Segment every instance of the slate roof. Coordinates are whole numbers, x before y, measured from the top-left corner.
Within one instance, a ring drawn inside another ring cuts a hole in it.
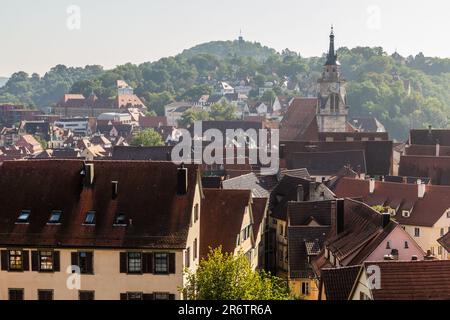
[[[314,277],[314,273],[309,261],[318,254],[331,228],[330,226],[322,227],[294,226],[288,226],[288,246],[289,268],[289,278],[310,278]]]
[[[145,147],[123,146],[114,146],[112,152],[112,160],[144,160],[163,161],[167,161],[173,147],[169,146],[153,147]]]
[[[270,192],[275,186],[277,182],[276,177],[272,176],[262,176],[252,172],[251,173],[239,176],[235,178],[229,179],[222,182],[223,189],[232,189],[251,190],[254,197],[261,198],[270,198]]]
[[[329,200],[325,201],[314,201],[292,202],[288,202],[288,208],[289,226],[306,226],[313,218],[316,223],[322,226],[330,226],[332,223],[332,217],[335,213],[336,207],[336,202],[333,200]]]
[[[425,129],[414,129],[410,131],[410,144],[415,145],[436,145],[437,142],[442,146],[450,146],[450,130],[446,129],[431,129],[433,130]]]
[[[362,267],[359,265],[355,266],[336,268],[322,269],[321,278],[321,290],[323,290],[326,296],[326,300],[333,301],[341,301],[348,300],[354,285],[360,272]]]
[[[81,173],[85,168],[82,160],[31,160],[4,162],[0,167],[0,246],[92,248],[159,248],[178,249],[185,248],[191,215],[196,184],[199,180],[198,165],[186,165],[188,172],[188,191],[186,195],[178,195],[177,182],[178,166],[169,162],[156,162],[94,161],[94,180],[91,186],[86,185],[86,179]],[[52,210],[62,210],[61,223],[57,225],[47,224]],[[31,210],[29,224],[16,224],[17,218],[22,210]],[[96,210],[95,226],[83,225],[88,210]],[[119,212],[125,214],[127,226],[114,226],[114,222]],[[118,181],[118,194],[115,199],[112,195],[112,181]]]
[[[400,202],[399,208],[395,216],[396,221],[403,225],[431,227],[438,221],[450,206],[450,186],[444,186],[426,185],[425,194],[424,198],[418,198],[418,188],[417,184],[409,184],[375,181],[375,189],[373,194],[369,193],[369,180],[363,180],[344,178],[339,183],[335,191],[337,197],[361,198],[366,203],[370,205],[389,205],[392,203]],[[402,212],[403,208],[406,210],[412,210],[408,218],[403,217]]]
[[[299,168],[305,168],[313,175],[335,175],[345,166],[349,165],[353,168],[360,168],[362,173],[367,173],[365,153],[364,150],[349,150],[347,151],[312,152],[292,153],[287,161],[288,165],[288,168],[294,169]]]
[[[316,152],[330,152],[339,151],[364,150],[365,160],[366,161],[367,173],[371,175],[387,175],[391,172],[393,153],[393,148],[392,141],[340,141],[329,142],[319,141],[312,142],[298,141],[281,141],[279,146],[283,146],[280,158],[284,158],[288,162],[291,155],[295,153]],[[351,168],[356,171],[358,168]]]

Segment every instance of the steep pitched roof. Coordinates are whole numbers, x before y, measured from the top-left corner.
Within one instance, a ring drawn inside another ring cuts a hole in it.
[[[325,201],[314,201],[292,202],[288,202],[288,210],[289,226],[306,226],[313,218],[314,221],[322,226],[331,226],[332,222],[332,217],[335,213],[336,206],[336,202],[332,200]]]
[[[252,206],[253,226],[253,232],[255,240],[261,228],[261,224],[263,223],[267,213],[268,207],[268,199],[266,198],[253,198]]]
[[[450,253],[450,232],[444,235],[444,236],[437,240],[445,249],[446,251]]]
[[[201,205],[200,232],[200,258],[204,258],[208,255],[210,248],[215,249],[222,245],[222,251],[225,252],[233,253],[237,245],[237,237],[240,233],[246,208],[251,206],[251,192],[248,190],[231,190],[209,189],[204,189],[204,198]]]
[[[434,260],[432,261],[400,261],[378,262],[368,262],[364,263],[364,270],[367,274],[367,267],[375,265],[380,268],[380,288],[371,290],[374,300],[450,300],[450,260]]]
[[[188,191],[186,195],[177,195],[177,182],[178,166],[169,162],[156,162],[94,161],[94,180],[91,186],[84,185],[86,179],[81,173],[84,168],[82,160],[31,160],[29,161],[5,162],[0,166],[0,244],[4,246],[50,247],[117,248],[185,248],[196,184],[199,180],[198,165],[186,165],[188,172]],[[56,225],[47,224],[52,210],[62,210],[61,224]],[[15,224],[17,218],[22,210],[31,210],[29,224]],[[88,210],[96,210],[95,226],[87,226],[83,224]],[[114,222],[119,212],[125,214],[127,226],[114,226]],[[118,181],[118,193],[116,198],[112,198],[111,181]]]
[[[317,98],[294,98],[289,107],[280,125],[280,140],[292,140],[311,141],[318,140],[318,128],[316,118]]]
[[[310,264],[310,260],[318,254],[322,248],[324,242],[329,233],[331,228],[330,226],[320,227],[298,226],[288,226],[288,246],[289,268],[289,278],[309,278],[314,276],[313,270]]]
[[[327,300],[334,301],[339,301],[348,300],[355,282],[360,272],[362,267],[360,265],[356,266],[344,267],[338,268],[322,269],[321,278],[321,289],[323,289]]]
[[[251,190],[254,197],[261,198],[270,198],[270,192],[275,186],[277,182],[275,177],[271,176],[258,176],[256,173],[252,172],[251,173],[239,176],[231,179],[225,180],[221,183],[224,189],[230,189]]]
[[[368,180],[364,180],[344,178],[337,185],[335,192],[338,197],[361,198],[366,203],[370,205],[377,205],[392,206],[395,210],[395,204],[399,203],[398,209],[395,218],[400,224],[417,226],[432,227],[442,216],[450,206],[450,186],[445,186],[425,185],[425,194],[423,198],[418,198],[418,184],[412,184],[398,183],[375,181],[374,193],[370,193]],[[402,213],[403,209],[410,211],[410,217],[403,217]]]

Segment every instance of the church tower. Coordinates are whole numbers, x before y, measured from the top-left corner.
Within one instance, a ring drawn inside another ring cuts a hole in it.
[[[346,82],[341,76],[341,67],[335,49],[334,38],[335,40],[334,32],[332,26],[330,37],[330,44],[326,62],[324,66],[322,76],[318,81],[318,94],[317,117],[319,132],[347,132],[347,123],[348,109],[346,95]]]

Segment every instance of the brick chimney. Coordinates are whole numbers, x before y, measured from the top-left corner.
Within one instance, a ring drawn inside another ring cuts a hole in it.
[[[184,164],[181,164],[180,168],[177,169],[177,194],[180,195],[185,195],[187,194],[188,186],[188,169],[184,167]]]

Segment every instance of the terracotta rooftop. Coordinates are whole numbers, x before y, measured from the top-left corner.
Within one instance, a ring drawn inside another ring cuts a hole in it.
[[[318,128],[316,118],[316,111],[318,102],[316,98],[294,98],[285,115],[280,125],[280,140],[294,140],[311,141],[318,140]]]
[[[185,248],[195,188],[198,178],[198,166],[188,164],[188,193],[184,195],[177,195],[177,180],[178,167],[173,163],[150,162],[94,161],[94,177],[92,185],[86,185],[87,177],[82,175],[82,171],[87,171],[81,160],[31,160],[29,161],[5,162],[0,166],[0,213],[0,242],[1,246],[54,247],[162,248]],[[62,210],[61,223],[56,225],[48,224],[52,210]],[[30,210],[29,224],[16,224],[17,219],[22,210]],[[84,225],[86,215],[89,210],[96,210],[95,226]],[[125,214],[125,226],[114,226],[118,214]],[[118,192],[115,198],[112,193],[112,181],[118,181]]]
[[[432,227],[442,216],[450,206],[450,187],[446,186],[425,185],[425,193],[423,198],[419,198],[418,189],[418,184],[410,184],[375,181],[375,188],[373,193],[370,193],[369,180],[361,180],[357,179],[343,178],[336,187],[335,192],[338,197],[360,198],[366,203],[372,206],[377,205],[388,206],[397,210],[395,218],[400,224],[417,226]],[[410,217],[403,217],[403,210],[410,210]]]
[[[210,248],[215,249],[222,245],[222,251],[225,252],[233,253],[237,245],[237,237],[240,233],[246,208],[251,207],[251,192],[248,190],[231,190],[209,189],[204,189],[204,198],[201,205],[200,234],[200,258],[204,258],[209,254]]]
[[[380,267],[381,280],[380,285],[380,289],[371,290],[374,300],[450,300],[450,260],[435,260],[433,261],[411,261],[367,262],[363,264],[366,271],[368,266],[373,265]]]
[[[334,301],[339,301],[348,300],[351,293],[353,287],[362,268],[360,265],[355,266],[336,268],[322,269],[321,278],[321,290],[324,290],[325,295],[327,300]]]

